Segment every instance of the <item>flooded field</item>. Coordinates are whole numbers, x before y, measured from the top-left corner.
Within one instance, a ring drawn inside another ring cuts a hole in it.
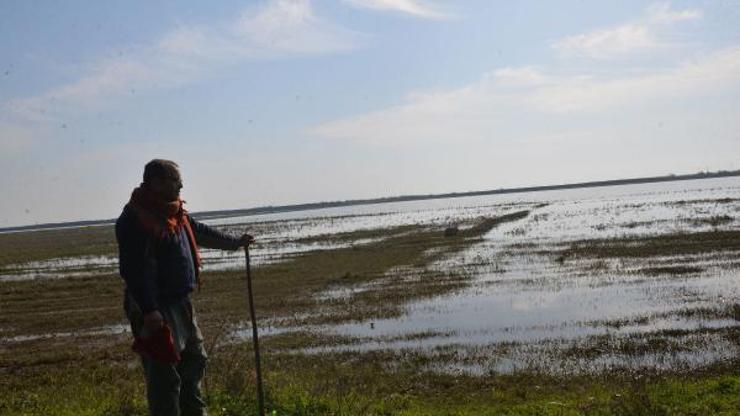
[[[740,355],[740,178],[678,182],[380,204],[204,221],[236,234],[247,230],[259,239],[252,251],[262,338],[276,368],[301,368],[311,362],[367,360],[390,374],[407,371],[443,376],[489,377],[535,373],[545,377],[574,377],[621,374],[688,374],[716,367],[732,373]],[[66,229],[0,235],[0,244],[6,248],[0,262],[0,296],[4,297],[0,326],[0,367],[6,371],[57,362],[50,345],[76,345],[96,351],[114,344],[120,360],[130,360],[128,328],[120,310],[121,286],[112,229],[101,225],[72,238]],[[247,327],[242,284],[244,253],[204,250],[206,288],[195,297],[216,369],[234,366],[232,347],[248,344],[251,329]],[[71,247],[48,243],[62,237],[79,242]],[[96,312],[80,317],[80,310]]]
[[[740,222],[736,219],[740,206],[740,183],[737,179],[542,193],[537,200],[523,195],[516,201],[487,205],[495,198],[480,198],[458,201],[463,206],[424,211],[421,220],[439,226],[462,223],[479,215],[496,215],[511,209],[533,209],[528,218],[504,224],[488,233],[480,243],[430,265],[439,272],[462,271],[471,278],[464,289],[406,305],[402,316],[309,328],[318,333],[345,336],[346,344],[312,347],[309,352],[387,349],[414,349],[433,355],[455,355],[438,369],[479,373],[516,371],[521,369],[559,372],[598,371],[622,366],[635,370],[643,367],[686,369],[739,357],[740,313]],[[397,212],[368,217],[382,224],[401,225],[412,207],[404,206]],[[319,297],[353,297],[362,287],[343,291],[330,289]],[[666,239],[664,250],[644,251],[639,246]],[[339,229],[356,231],[362,223],[349,216]],[[589,248],[602,248],[602,254],[589,253]],[[634,247],[633,252],[623,253],[622,247]],[[696,234],[708,237],[696,241]]]

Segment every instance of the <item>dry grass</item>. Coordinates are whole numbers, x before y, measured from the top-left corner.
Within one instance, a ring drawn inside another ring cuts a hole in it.
[[[692,233],[678,233],[645,237],[634,237],[605,239],[583,240],[570,243],[568,247],[560,252],[561,260],[584,258],[647,258],[652,257],[689,255],[716,252],[740,251],[740,231],[734,230],[715,230],[711,231]]]
[[[113,226],[109,225],[76,228],[33,231],[8,233],[0,233],[0,269],[11,264],[65,257],[73,257],[89,255],[112,255],[117,253],[117,248]]]
[[[308,415],[415,414],[599,414],[619,414],[621,408],[638,411],[658,409],[664,402],[681,403],[687,391],[701,396],[682,407],[705,402],[717,409],[736,409],[738,385],[729,366],[716,366],[677,381],[647,374],[648,383],[629,392],[623,389],[636,375],[629,373],[562,378],[528,372],[480,377],[429,371],[431,365],[460,358],[453,349],[441,349],[433,356],[406,351],[295,353],[296,348],[352,344],[364,340],[299,331],[263,338],[265,375],[268,387],[268,405],[282,414]],[[70,332],[76,335],[0,343],[0,414],[80,414],[125,415],[144,414],[142,380],[135,356],[130,351],[130,335],[90,335],[83,331],[124,321],[121,303],[122,282],[117,275],[0,283],[0,337]],[[494,219],[480,218],[474,226],[454,237],[444,237],[443,230],[416,226],[321,237],[314,240],[348,242],[361,237],[380,240],[368,244],[334,250],[303,253],[283,262],[254,269],[254,288],[260,320],[297,325],[342,322],[397,315],[407,301],[457,290],[469,284],[469,275],[431,270],[429,264],[481,241],[481,236],[503,221],[515,221],[528,215],[525,211]],[[245,283],[241,271],[205,273],[205,288],[193,296],[212,360],[206,382],[211,414],[251,414],[254,380],[249,343],[224,343],[232,328],[247,319]],[[39,234],[0,235],[0,250],[6,247],[0,265],[63,256],[116,252],[111,230],[103,228],[49,231]],[[569,247],[569,257],[639,256],[646,248],[653,255],[738,249],[737,234],[709,233],[640,240],[597,242],[591,250],[584,241]],[[647,353],[674,346],[672,339],[692,334],[658,333],[645,343],[637,339],[614,346],[613,353]],[[365,289],[344,297],[317,297],[327,289],[361,287]],[[589,344],[566,352],[582,356],[600,353]],[[407,334],[408,339],[446,336],[438,333]],[[727,330],[720,334],[735,343],[738,331]],[[722,316],[738,316],[734,309]],[[658,394],[675,395],[663,399]]]
[[[387,272],[402,266],[421,268],[435,257],[472,245],[481,234],[470,233],[463,237],[445,238],[442,231],[420,227],[402,227],[386,230],[386,238],[381,242],[335,250],[304,253],[285,262],[262,267],[254,271],[254,287],[260,319],[288,319],[310,315],[313,322],[331,322],[398,313],[397,307],[409,299],[449,290],[464,284],[459,276],[428,275],[418,291],[407,290],[396,296],[388,296],[386,291],[367,292],[350,302],[316,298],[315,294],[332,286],[350,285],[382,279],[393,279]],[[26,383],[46,371],[55,372],[68,366],[83,365],[93,358],[105,365],[117,365],[131,360],[128,335],[85,335],[84,331],[125,322],[121,304],[122,280],[116,275],[7,282],[0,282],[2,309],[0,316],[0,334],[3,338],[42,335],[43,339],[4,341],[0,359],[0,373],[8,388]],[[247,310],[243,272],[219,272],[204,274],[205,288],[193,297],[206,338],[212,339],[245,319]],[[110,231],[102,228],[12,234],[5,236],[4,244],[14,241],[20,248],[5,254],[6,261],[16,263],[28,258],[38,259],[47,256],[70,255],[74,252],[58,245],[79,247],[78,253],[102,252],[109,245]],[[485,232],[497,223],[480,219],[488,225],[477,228],[479,233]],[[39,245],[44,236],[52,236],[51,240]],[[27,252],[37,246],[40,252]],[[426,255],[433,248],[435,255]]]

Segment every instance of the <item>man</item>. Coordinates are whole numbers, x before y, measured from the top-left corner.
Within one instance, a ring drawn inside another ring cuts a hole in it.
[[[182,183],[178,165],[172,161],[156,159],[145,165],[142,185],[134,190],[129,201],[116,223],[116,235],[119,247],[120,273],[126,284],[124,306],[135,340],[133,349],[141,354],[145,375],[150,415],[161,416],[177,416],[206,415],[205,406],[201,396],[200,383],[204,375],[207,357],[189,294],[200,285],[199,267],[201,263],[198,246],[230,250],[234,250],[248,245],[255,240],[248,234],[235,238],[192,219],[184,209],[179,195]]]

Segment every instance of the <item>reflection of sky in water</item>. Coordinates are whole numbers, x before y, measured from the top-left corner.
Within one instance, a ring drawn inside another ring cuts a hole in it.
[[[625,203],[629,201],[658,202],[705,199],[732,197],[736,198],[740,197],[740,177],[657,183],[649,184],[616,186],[494,195],[426,200],[418,201],[375,204],[330,208],[253,216],[223,218],[208,222],[215,224],[235,224],[282,220],[296,220],[327,217],[337,217],[367,215],[398,215],[412,213],[411,220],[418,219],[418,213],[429,212],[443,212],[448,210],[454,214],[458,210],[468,208],[494,206],[509,204],[536,204],[544,202],[578,202],[601,201],[605,204],[618,203]]]
[[[435,348],[462,346],[458,349],[515,342],[527,343],[574,342],[585,337],[604,335],[625,336],[665,330],[737,327],[737,320],[724,318],[680,317],[680,312],[686,308],[722,308],[737,302],[740,297],[740,275],[730,255],[715,254],[656,258],[618,260],[619,272],[606,259],[606,271],[584,271],[585,264],[556,265],[549,257],[527,253],[526,249],[506,250],[509,245],[535,242],[555,244],[585,238],[603,238],[708,229],[713,227],[690,222],[698,218],[733,214],[735,203],[671,203],[678,201],[740,197],[740,188],[735,180],[731,186],[694,190],[677,189],[660,192],[633,192],[625,196],[597,195],[579,200],[561,200],[536,210],[525,220],[505,224],[491,231],[484,242],[451,259],[440,262],[436,267],[451,269],[462,267],[474,273],[475,283],[461,292],[411,303],[400,318],[384,319],[315,328],[322,332],[363,338],[364,342],[308,351],[395,349],[421,349],[431,353]],[[665,368],[678,365],[694,366],[735,355],[739,350],[725,340],[718,340],[713,348],[705,345],[695,350],[673,354],[671,359],[649,354],[638,357],[602,357],[603,364],[591,361],[591,365]],[[687,276],[648,276],[639,272],[643,267],[688,264],[706,270]],[[509,371],[535,355],[523,356],[501,360],[487,368],[497,371]],[[444,334],[439,336],[404,339],[409,334]],[[604,326],[604,322],[628,321],[617,327]],[[735,219],[719,228],[738,228]],[[328,292],[329,296],[351,296],[351,293]],[[629,323],[630,319],[646,318],[638,323]]]
[[[0,269],[0,281],[10,281],[49,278],[82,277],[113,273],[117,271],[118,258],[110,256],[83,256],[79,257],[72,257],[58,258],[41,261],[34,261],[26,263],[14,265],[10,265],[4,268]]]
[[[5,343],[17,343],[50,339],[66,338],[86,336],[115,335],[125,334],[130,332],[130,326],[126,324],[115,324],[73,332],[65,332],[49,333],[29,335],[22,335],[5,338],[0,338],[0,342]]]
[[[344,324],[331,327],[331,330],[343,335],[389,337],[418,332],[438,332],[455,334],[445,338],[451,343],[463,341],[468,342],[536,341],[552,337],[572,337],[596,334],[604,331],[586,324],[586,322],[620,320],[673,312],[688,306],[716,306],[721,297],[738,300],[740,277],[735,273],[719,277],[680,279],[647,280],[634,283],[619,283],[596,287],[570,282],[559,287],[537,285],[533,287],[517,284],[500,284],[483,287],[475,285],[457,294],[412,303],[406,308],[407,314],[398,319],[382,319],[369,322]],[[696,321],[681,319],[657,320],[641,326],[642,330],[675,329],[699,325]],[[735,321],[718,320],[724,327]],[[710,321],[701,325],[713,325]],[[685,294],[694,294],[686,299]]]
[[[463,291],[410,303],[402,317],[314,327],[309,329],[321,333],[355,337],[359,342],[343,345],[300,350],[311,354],[329,351],[416,350],[433,355],[446,348],[455,349],[457,358],[452,362],[440,360],[444,365],[436,371],[463,371],[472,373],[507,372],[524,369],[541,371],[572,372],[596,371],[616,366],[634,369],[644,368],[665,369],[683,366],[695,367],[736,356],[740,349],[726,339],[710,334],[690,335],[701,339],[685,351],[631,355],[610,353],[594,358],[569,356],[553,361],[554,354],[560,349],[581,344],[589,337],[611,336],[614,344],[627,337],[644,336],[666,330],[703,330],[717,328],[737,328],[738,322],[731,318],[706,318],[699,316],[681,316],[682,310],[702,308],[714,309],[727,307],[740,300],[740,275],[735,269],[685,278],[678,277],[650,278],[638,275],[575,275],[567,268],[546,268],[548,272],[526,277],[527,269],[539,271],[541,265],[529,263],[523,267],[493,275],[484,273],[476,277],[476,282]],[[495,350],[497,346],[515,343],[511,350],[503,353]],[[463,356],[477,349],[478,358],[471,363]],[[418,337],[413,334],[431,334]]]

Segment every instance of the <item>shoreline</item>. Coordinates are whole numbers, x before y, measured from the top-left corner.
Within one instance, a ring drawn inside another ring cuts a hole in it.
[[[548,191],[616,186],[680,181],[736,177],[740,176],[740,170],[732,171],[704,172],[695,174],[673,175],[581,182],[551,185],[542,185],[526,187],[506,188],[478,191],[458,192],[435,194],[403,195],[402,196],[347,200],[273,206],[267,206],[242,209],[203,211],[191,213],[194,218],[201,220],[280,213],[305,211],[309,210],[364,205],[452,198]],[[5,227],[0,228],[0,233],[21,232],[109,225],[114,223],[116,219],[105,219],[103,220],[91,220],[45,223],[39,224]]]

